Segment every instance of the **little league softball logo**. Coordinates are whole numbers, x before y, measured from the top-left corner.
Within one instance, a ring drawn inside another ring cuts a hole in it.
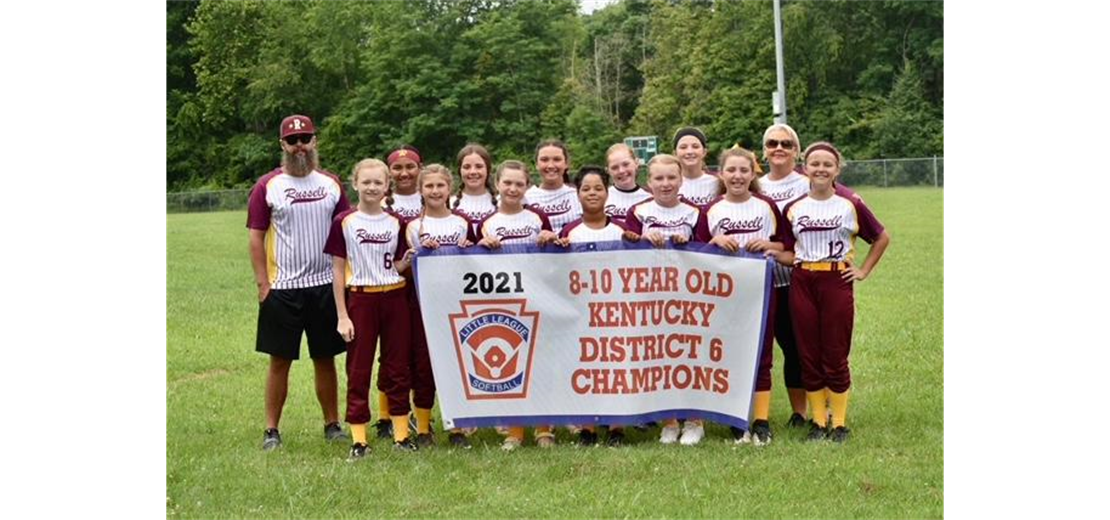
[[[450,315],[453,336],[467,399],[514,399],[527,397],[539,312],[525,312],[526,299],[482,300],[460,301],[462,312]]]

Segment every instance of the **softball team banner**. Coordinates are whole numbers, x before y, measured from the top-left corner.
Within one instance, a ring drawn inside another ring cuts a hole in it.
[[[506,245],[499,249],[443,247],[421,253],[415,264],[417,288],[444,423],[447,428],[504,425],[585,424],[634,424],[671,418],[701,418],[747,428],[770,293],[771,265],[767,259],[729,254],[711,246],[697,245],[690,249],[655,249],[644,243],[610,242],[567,247]]]

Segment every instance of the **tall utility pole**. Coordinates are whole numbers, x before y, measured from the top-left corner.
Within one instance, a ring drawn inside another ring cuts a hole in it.
[[[775,123],[787,124],[787,118],[786,93],[783,59],[782,28],[780,0],[773,0],[775,31],[776,62],[777,74],[777,90],[773,97],[773,104],[775,115]]]

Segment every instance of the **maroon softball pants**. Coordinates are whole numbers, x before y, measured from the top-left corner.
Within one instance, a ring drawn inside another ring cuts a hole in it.
[[[410,294],[411,341],[411,356],[410,360],[413,395],[413,402],[416,408],[429,409],[433,408],[436,390],[425,331],[423,326],[422,315],[415,294]]]
[[[763,333],[764,335],[762,347],[757,370],[755,391],[768,391],[772,389],[771,378],[771,374],[773,362],[773,350],[775,334],[774,331],[776,308],[777,291],[771,290],[766,320]]]
[[[410,324],[407,291],[404,287],[377,293],[349,292],[347,296],[348,314],[354,325],[356,338],[347,344],[346,368],[348,379],[346,422],[353,424],[361,424],[370,422],[369,394],[375,352],[380,336],[382,349],[381,364],[377,385],[379,390],[387,396],[389,401],[389,413],[393,415],[404,415],[410,412],[409,399],[410,386],[409,369],[410,347]]]
[[[842,279],[842,271],[813,271],[797,268],[793,270],[790,294],[790,306],[802,369],[802,383],[806,391],[818,391],[826,387],[839,394],[850,388],[850,374],[848,361],[854,321],[854,303],[853,284]]]

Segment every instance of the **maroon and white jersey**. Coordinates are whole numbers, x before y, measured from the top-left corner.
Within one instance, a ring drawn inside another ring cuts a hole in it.
[[[768,174],[759,179],[760,192],[775,202],[781,212],[789,202],[809,193],[810,185],[809,178],[796,171],[791,171],[784,178],[777,181],[771,180]],[[790,285],[791,268],[775,262],[773,276],[773,283],[775,287],[782,287]]]
[[[700,218],[701,212],[695,205],[680,200],[676,206],[668,208],[659,205],[653,197],[633,206],[629,211],[625,223],[627,229],[641,235],[654,231],[660,233],[665,239],[675,235],[682,235],[691,241],[695,238],[694,232]]]
[[[777,181],[771,180],[769,174],[759,178],[760,193],[775,202],[781,212],[789,202],[802,196],[809,193],[810,187],[810,182],[808,177],[797,172],[792,171],[783,178]]]
[[[544,189],[537,186],[530,187],[525,193],[524,204],[544,214],[548,219],[554,232],[559,233],[563,226],[581,217],[582,209],[575,188],[565,185],[560,188],[553,190]]]
[[[679,189],[679,194],[692,204],[701,208],[705,207],[719,196],[720,186],[717,176],[707,173],[703,173],[700,177],[693,179],[683,177],[681,185]]]
[[[629,209],[636,204],[652,197],[652,194],[637,185],[634,189],[627,191],[612,185],[608,189],[608,195],[605,210],[606,214],[619,222],[624,222]]]
[[[395,262],[403,257],[407,247],[402,237],[405,231],[405,224],[399,216],[387,210],[375,215],[364,213],[355,208],[342,213],[334,219],[324,252],[330,255],[346,259],[345,286],[388,286],[402,283],[405,279],[396,271]]]
[[[311,287],[332,283],[331,260],[322,252],[332,219],[350,207],[340,180],[329,172],[314,171],[303,177],[288,176],[280,167],[259,178],[249,195],[247,228],[266,231],[264,242],[268,278],[273,289],[287,289]]]
[[[453,213],[445,217],[434,217],[426,215],[417,218],[407,223],[407,243],[410,248],[419,249],[425,240],[432,240],[441,245],[456,245],[464,238],[468,238],[473,242],[473,234],[471,226],[464,216]]]
[[[736,238],[741,248],[745,247],[748,242],[759,239],[775,242],[784,242],[783,235],[790,234],[786,230],[787,226],[778,208],[773,200],[758,194],[753,194],[747,201],[737,203],[721,198],[709,205],[705,212],[709,237],[730,235]]]
[[[478,224],[484,219],[495,213],[497,209],[492,197],[488,193],[476,196],[462,193],[460,199],[452,196],[447,207],[454,208],[455,212],[461,214],[471,223],[471,227],[474,233],[476,233]],[[455,205],[456,200],[459,200],[458,206]]]
[[[525,207],[521,212],[510,215],[499,212],[495,213],[480,223],[476,238],[480,240],[487,236],[494,236],[498,238],[502,245],[515,244],[536,244],[542,230],[551,230],[551,226],[546,216],[529,208]]]
[[[393,203],[388,209],[407,221],[420,216],[423,210],[422,197],[419,192],[409,195],[403,195],[392,193]]]
[[[606,225],[600,229],[594,229],[589,227],[580,219],[570,223],[563,228],[560,234],[561,238],[569,238],[571,243],[589,243],[607,241],[618,241],[622,239],[625,229],[621,226],[611,217],[606,217]]]
[[[795,240],[793,246],[795,254],[795,262],[833,262],[854,260],[855,250],[855,238],[859,236],[871,244],[885,229],[859,197],[846,197],[839,194],[835,194],[827,200],[819,201],[807,195],[788,204],[783,215],[789,223]]]

